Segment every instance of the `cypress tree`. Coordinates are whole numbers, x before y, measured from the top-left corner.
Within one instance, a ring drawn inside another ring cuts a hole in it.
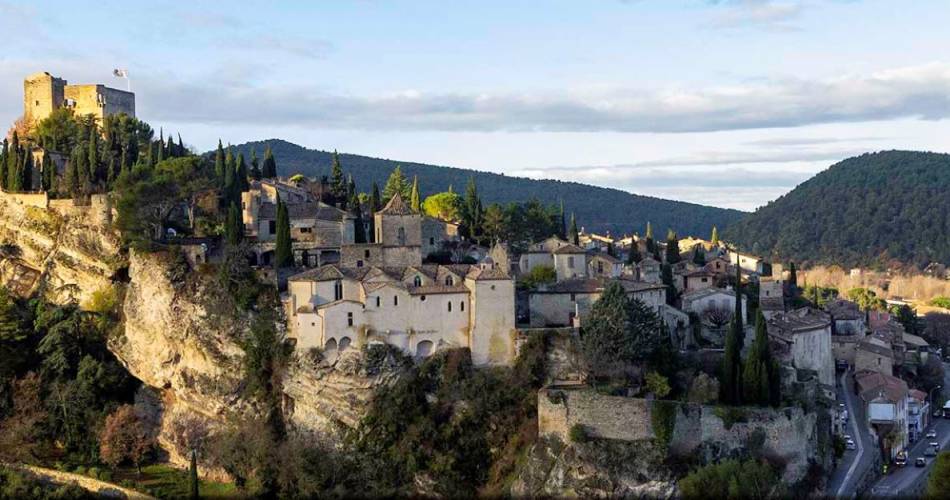
[[[354,226],[354,243],[366,243],[367,241],[363,217],[361,204],[360,204],[358,195],[354,191],[351,195],[348,205],[354,214],[355,215]]]
[[[579,235],[576,220],[575,214],[572,212],[570,220],[570,225],[567,233],[570,239],[570,242],[575,245],[579,245]]]
[[[280,268],[293,266],[294,262],[290,232],[290,227],[289,218],[286,205],[278,197],[277,216],[276,224],[277,226],[276,243],[275,260],[276,258],[275,267]]]
[[[744,345],[744,317],[741,299],[742,299],[742,294],[741,269],[739,266],[739,260],[737,255],[736,273],[735,302],[734,321],[738,331],[739,348],[742,349]]]
[[[199,485],[197,463],[197,453],[195,449],[191,450],[189,476],[189,480],[190,500],[199,500]]]
[[[636,243],[633,243],[630,247],[626,262],[627,265],[631,265],[638,264],[642,258]]]
[[[796,293],[797,285],[797,273],[796,266],[794,262],[789,262],[789,277],[788,282],[789,288],[789,292],[793,297]]]
[[[559,237],[564,240],[567,240],[569,236],[568,229],[566,223],[564,204],[563,199],[560,199],[560,230]],[[572,220],[574,215],[572,211]]]
[[[656,246],[653,237],[653,232],[652,227],[650,222],[648,220],[645,233],[645,240],[646,252],[650,254],[656,254]],[[655,259],[659,261],[661,259]]]
[[[157,143],[157,149],[156,164],[160,163],[164,160],[165,146],[164,142],[163,133],[160,128],[160,137]]]
[[[711,235],[710,239],[711,243],[715,246],[718,246],[719,242],[719,240],[718,231],[716,226],[713,226]]]
[[[666,245],[666,251],[665,255],[667,263],[671,265],[680,262],[681,258],[678,240],[676,233],[671,229],[668,230]]]
[[[223,193],[224,200],[227,205],[240,202],[240,193],[235,170],[233,164],[230,162],[225,162],[225,171]]]
[[[739,372],[741,368],[741,348],[738,331],[736,323],[736,318],[733,318],[727,333],[725,341],[725,347],[721,365],[720,398],[724,404],[736,405],[741,404],[741,377]]]
[[[666,303],[669,305],[673,305],[676,297],[676,289],[673,280],[672,266],[668,264],[661,264],[661,280],[664,285],[666,285]]]
[[[367,240],[369,242],[376,242],[375,227],[375,213],[382,209],[382,199],[378,184],[374,181],[372,185],[372,192],[370,197],[369,218],[369,234]]]
[[[414,176],[413,182],[411,190],[410,201],[410,205],[412,210],[417,213],[421,212],[421,203],[419,189],[418,177]]]
[[[256,154],[256,150],[252,148],[251,154],[251,158],[250,162],[251,166],[250,175],[252,179],[258,181],[262,179],[262,174],[259,163],[260,163],[258,158]]]
[[[693,263],[703,267],[706,263],[705,253],[705,249],[702,244],[696,244],[693,249]]]
[[[482,207],[475,182],[473,177],[469,177],[465,195],[462,202],[461,213],[463,231],[464,235],[476,242],[481,231],[482,215]]]
[[[334,199],[335,204],[340,205],[345,205],[347,201],[347,189],[346,180],[344,176],[338,153],[335,150],[332,155],[332,161],[330,182],[331,184],[331,194]]]
[[[33,156],[28,147],[24,152],[24,159],[22,169],[20,175],[20,189],[23,191],[32,191],[33,179]]]
[[[177,152],[179,156],[185,156],[185,152],[186,150],[183,144],[183,141],[181,136],[179,132],[178,135],[178,143]]]
[[[223,145],[220,139],[217,148],[215,158],[215,174],[218,181],[220,185],[224,185],[225,170]]]
[[[74,149],[67,164],[65,174],[65,195],[74,196],[78,191],[80,175],[79,174],[79,156]]]
[[[87,147],[87,163],[90,174],[89,179],[94,183],[101,179],[100,172],[100,161],[98,147],[98,135],[96,127],[91,127],[90,130]]]
[[[53,179],[55,176],[54,167],[48,152],[44,150],[42,161],[42,169],[41,173],[42,183],[42,190],[46,192],[52,191]]]
[[[9,148],[8,140],[4,137],[2,144],[2,150],[0,150],[0,188],[6,189],[7,163],[7,156]]]
[[[272,179],[277,177],[277,171],[276,162],[271,149],[269,145],[265,148],[265,159],[264,157],[262,172],[263,178]]]
[[[229,207],[227,217],[226,228],[226,239],[229,245],[236,246],[244,239],[244,227],[241,214],[237,204],[232,202]]]
[[[237,186],[240,192],[245,192],[249,190],[248,171],[243,154],[242,152],[238,155],[236,175]]]

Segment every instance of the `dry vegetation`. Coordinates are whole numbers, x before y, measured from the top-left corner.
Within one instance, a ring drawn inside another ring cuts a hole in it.
[[[900,298],[924,305],[936,297],[945,296],[950,296],[950,281],[920,274],[899,274],[892,272],[877,272],[865,270],[859,275],[853,276],[848,271],[836,266],[818,266],[799,273],[798,282],[800,286],[807,284],[837,288],[842,295],[852,288],[867,288],[875,292],[877,296],[887,299]]]

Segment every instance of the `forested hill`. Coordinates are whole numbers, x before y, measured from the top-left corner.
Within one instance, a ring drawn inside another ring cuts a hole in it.
[[[555,204],[563,200],[566,212],[575,212],[579,225],[589,231],[604,232],[608,230],[615,234],[637,231],[642,234],[647,221],[651,222],[655,230],[665,234],[667,228],[672,228],[682,235],[708,235],[713,225],[722,228],[742,217],[744,212],[631,194],[623,191],[555,180],[538,180],[456,168],[390,160],[350,154],[340,154],[341,163],[346,173],[352,174],[360,191],[369,191],[374,180],[382,187],[395,166],[400,165],[406,177],[419,176],[421,195],[426,196],[446,190],[451,184],[456,192],[462,193],[469,178],[473,175],[484,204],[523,201],[536,198],[546,203]],[[235,145],[235,151],[244,153],[248,159],[253,148],[261,159],[265,148],[269,143],[277,162],[278,173],[283,176],[299,173],[316,178],[330,173],[332,152],[312,150],[278,139]]]
[[[825,263],[845,266],[886,265],[893,260],[922,267],[931,262],[950,263],[950,155],[926,152],[886,151],[846,159],[830,167],[727,229],[723,236],[747,249],[802,263]]]

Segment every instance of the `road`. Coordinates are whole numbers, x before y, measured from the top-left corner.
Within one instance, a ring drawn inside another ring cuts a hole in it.
[[[917,457],[922,457],[928,442],[935,439],[922,438],[911,447],[908,460],[908,465],[904,468],[895,467],[891,473],[881,478],[876,482],[871,491],[872,496],[879,497],[912,496],[920,494],[932,468],[934,460],[932,457],[925,457],[928,465],[924,468],[914,467],[914,462]],[[936,441],[941,444],[941,450],[946,450],[950,444],[950,419],[942,418],[933,419],[927,430],[936,429],[938,434]],[[944,387],[950,387],[950,364],[945,363],[945,382]]]
[[[853,391],[853,378],[850,370],[840,374],[836,390],[838,402],[844,402],[848,410],[849,418],[844,433],[852,436],[856,444],[856,450],[846,450],[837,467],[829,480],[827,491],[832,492],[835,497],[842,498],[853,497],[857,482],[874,463],[878,450],[866,425],[863,405]]]

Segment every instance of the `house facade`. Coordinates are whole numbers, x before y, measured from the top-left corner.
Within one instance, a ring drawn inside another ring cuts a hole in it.
[[[816,373],[819,383],[832,395],[834,390],[834,372],[835,368],[831,342],[831,319],[827,313],[810,307],[805,307],[780,314],[767,321],[768,334],[771,341],[783,347],[778,356],[781,362],[792,367],[797,371],[808,370]]]

